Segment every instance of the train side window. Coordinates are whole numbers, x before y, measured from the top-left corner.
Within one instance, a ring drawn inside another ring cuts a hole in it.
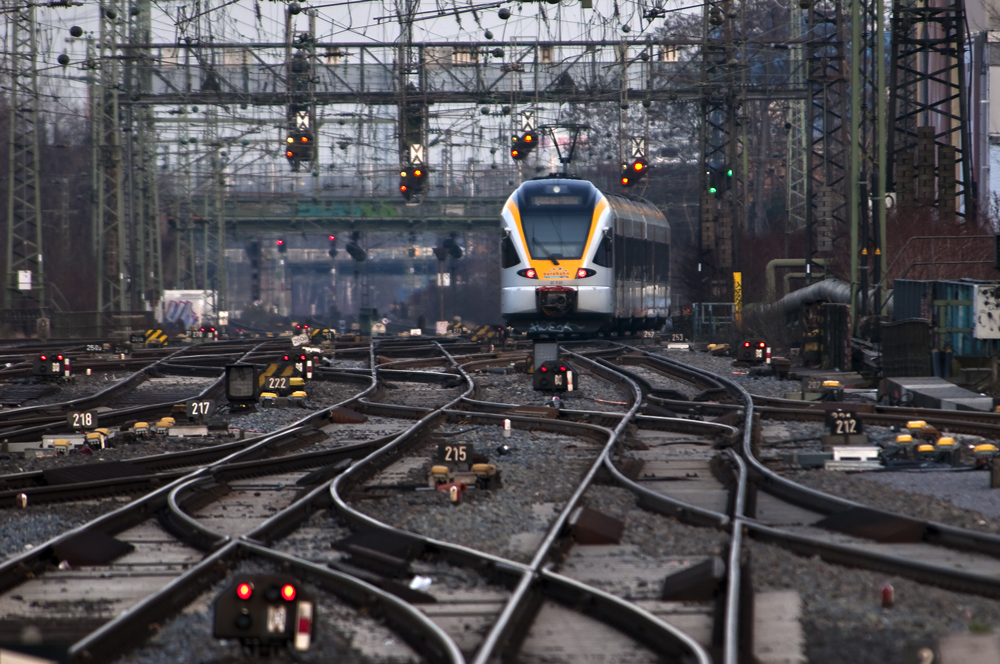
[[[505,235],[501,243],[501,267],[505,269],[516,266],[521,263],[521,259],[511,238],[509,235]]]
[[[613,245],[610,236],[606,235],[602,239],[595,254],[593,261],[595,265],[603,267],[612,267],[613,255]]]

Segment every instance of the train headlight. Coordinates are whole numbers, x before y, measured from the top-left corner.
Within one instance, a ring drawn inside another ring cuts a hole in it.
[[[537,272],[534,268],[529,268],[518,271],[517,274],[520,276],[525,277],[529,279],[538,279]]]
[[[596,274],[596,270],[588,268],[579,268],[576,273],[576,278],[579,279],[586,278],[592,276]]]

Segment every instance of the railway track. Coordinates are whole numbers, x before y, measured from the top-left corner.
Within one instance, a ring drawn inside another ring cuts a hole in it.
[[[1000,537],[887,513],[803,487],[774,472],[754,456],[763,441],[754,417],[817,418],[817,414],[752,397],[730,380],[621,345],[567,345],[566,354],[588,377],[624,395],[615,410],[585,410],[586,399],[559,410],[477,400],[491,376],[509,386],[509,364],[524,364],[526,354],[479,353],[480,345],[406,341],[368,348],[337,350],[335,365],[315,373],[356,386],[353,396],[337,404],[323,404],[276,432],[172,455],[133,459],[147,485],[128,490],[142,496],[0,565],[0,611],[8,640],[42,624],[47,635],[60,622],[73,661],[104,661],[134,645],[136,661],[170,641],[211,641],[204,627],[211,598],[234,571],[283,569],[320,589],[331,632],[345,637],[355,652],[381,662],[418,655],[430,661],[651,661],[665,656],[689,662],[735,662],[753,647],[747,618],[754,603],[744,538],[848,566],[891,572],[931,585],[994,598],[1000,593]],[[428,474],[443,446],[472,448],[500,472],[499,486],[486,481],[463,491],[457,502],[430,486]],[[196,378],[227,363],[237,350],[205,345],[194,355],[172,356],[167,364]],[[43,474],[0,475],[0,506],[12,510],[19,492],[42,502]],[[129,552],[97,562],[73,558],[97,541]],[[342,643],[316,641],[316,654],[341,654]],[[276,354],[271,347],[241,350],[255,362]],[[233,654],[224,643],[203,645],[220,658]],[[504,419],[513,425],[510,439],[503,436]]]

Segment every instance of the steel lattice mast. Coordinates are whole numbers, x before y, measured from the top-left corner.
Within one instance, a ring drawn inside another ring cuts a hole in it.
[[[35,6],[12,0],[4,0],[2,5],[7,22],[11,81],[9,92],[10,111],[8,213],[6,258],[7,272],[4,288],[4,308],[37,309],[40,313],[46,307],[42,236],[39,147],[39,107]]]

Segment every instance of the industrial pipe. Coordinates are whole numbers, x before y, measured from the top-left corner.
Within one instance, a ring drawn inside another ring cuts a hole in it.
[[[793,267],[802,267],[807,265],[806,258],[792,258],[788,259],[775,259],[770,261],[766,267],[766,274],[767,292],[768,296],[772,298],[776,296],[776,281],[775,272],[776,268]],[[825,275],[827,264],[829,259],[823,258],[814,258],[810,262],[823,266]]]

